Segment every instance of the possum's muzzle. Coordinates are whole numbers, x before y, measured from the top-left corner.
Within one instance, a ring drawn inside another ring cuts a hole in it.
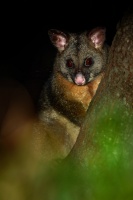
[[[80,86],[85,85],[86,81],[86,80],[83,74],[81,73],[77,73],[74,79],[75,84]]]

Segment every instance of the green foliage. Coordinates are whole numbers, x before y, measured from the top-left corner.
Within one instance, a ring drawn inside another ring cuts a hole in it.
[[[41,200],[113,200],[132,200],[133,196],[133,163],[132,159],[133,145],[133,117],[131,112],[126,107],[119,103],[110,108],[104,107],[100,113],[94,128],[94,134],[91,147],[87,151],[88,153],[85,158],[85,165],[78,165],[74,160],[66,161],[46,163],[42,160],[37,159],[31,156],[23,155],[11,159],[1,168],[0,175],[0,200]]]

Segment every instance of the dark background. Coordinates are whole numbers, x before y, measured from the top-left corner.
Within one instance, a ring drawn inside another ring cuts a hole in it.
[[[1,77],[7,75],[19,80],[25,84],[28,88],[31,93],[36,89],[36,94],[38,89],[41,85],[43,80],[46,80],[51,70],[55,52],[55,48],[51,44],[47,34],[48,30],[52,28],[57,29],[64,31],[74,32],[77,31],[79,32],[90,29],[96,26],[105,26],[107,30],[107,35],[106,37],[107,43],[111,45],[111,43],[115,34],[117,22],[122,18],[124,12],[131,6],[130,0],[117,2],[117,1],[91,1],[84,1],[82,0],[74,2],[75,1],[66,1],[34,1],[10,2],[5,2],[1,7],[1,28],[0,45],[1,49],[0,64],[0,73]]]

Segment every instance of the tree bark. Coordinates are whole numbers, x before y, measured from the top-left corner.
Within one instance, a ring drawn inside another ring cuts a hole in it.
[[[118,23],[116,33],[111,46],[107,68],[105,76],[101,82],[98,89],[96,94],[91,103],[88,109],[86,118],[81,128],[79,135],[75,144],[67,159],[76,159],[78,162],[83,164],[87,159],[89,163],[90,162],[94,161],[97,156],[100,158],[101,146],[99,143],[99,139],[106,138],[113,140],[114,144],[116,140],[116,136],[121,135],[122,140],[127,142],[132,141],[133,123],[132,124],[133,118],[132,116],[133,112],[133,51],[133,13],[132,11],[126,12],[120,22]],[[116,124],[117,118],[119,119],[117,125],[121,127],[121,131],[116,130],[116,125],[113,131],[113,135],[110,134],[110,130],[114,127],[109,126],[111,120]],[[102,130],[99,124],[104,122],[104,128],[108,126],[107,132]]]

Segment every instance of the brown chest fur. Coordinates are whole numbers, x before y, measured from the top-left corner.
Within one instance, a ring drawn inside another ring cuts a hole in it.
[[[83,86],[77,86],[77,85],[70,82],[66,79],[59,73],[57,73],[53,81],[53,85],[54,85],[53,89],[56,103],[55,104],[58,110],[61,111],[67,116],[74,122],[78,125],[80,125],[82,122],[83,118],[84,118],[89,105],[92,99],[95,94],[99,84],[103,76],[103,73],[102,73],[98,76],[91,82]]]

